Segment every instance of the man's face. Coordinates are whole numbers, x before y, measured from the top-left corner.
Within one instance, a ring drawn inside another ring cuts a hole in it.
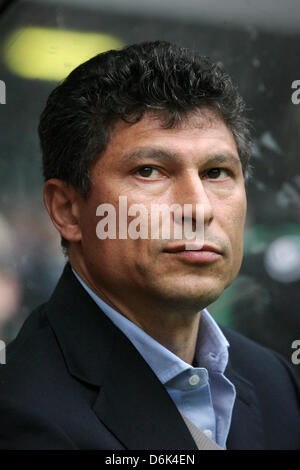
[[[117,123],[111,135],[109,143],[92,170],[92,188],[89,198],[80,202],[81,254],[81,267],[97,292],[116,306],[116,299],[122,304],[135,302],[138,306],[154,300],[161,303],[198,311],[215,300],[237,275],[242,261],[243,237],[246,209],[246,200],[243,174],[236,145],[232,134],[223,121],[207,109],[205,113],[191,117],[178,128],[165,129],[160,121],[148,113],[137,124],[128,124],[122,121]],[[97,207],[104,203],[112,204],[118,210],[119,196],[126,196],[128,208],[132,204],[142,204],[151,212],[151,204],[181,204],[192,204],[193,208],[200,203],[204,208],[204,244],[209,247],[201,253],[182,251],[182,241],[171,239],[118,239],[118,223],[117,228],[117,238],[101,240],[96,236],[96,226],[100,219],[96,214]]]

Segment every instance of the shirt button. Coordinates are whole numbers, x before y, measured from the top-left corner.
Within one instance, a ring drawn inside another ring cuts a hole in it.
[[[193,386],[197,385],[199,383],[200,379],[198,375],[192,375],[189,379],[189,384]]]
[[[203,432],[208,438],[212,439],[212,431],[210,429],[206,429],[204,430],[203,431]]]

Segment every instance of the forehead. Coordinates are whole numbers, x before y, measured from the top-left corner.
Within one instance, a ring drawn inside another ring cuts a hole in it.
[[[191,157],[217,152],[231,153],[239,160],[238,152],[235,140],[230,130],[218,114],[210,109],[206,108],[192,112],[182,118],[180,122],[174,127],[166,127],[166,122],[168,117],[165,112],[156,113],[152,112],[147,112],[137,123],[133,124],[127,123],[122,120],[116,122],[110,134],[110,138],[106,148],[100,157],[101,164],[108,160],[112,164],[139,150],[143,148],[167,150],[179,156],[183,156],[187,161],[189,154]]]

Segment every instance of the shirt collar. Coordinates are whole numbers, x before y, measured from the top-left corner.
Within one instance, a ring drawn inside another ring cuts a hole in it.
[[[205,308],[201,313],[195,356],[197,364],[202,367],[205,367],[209,370],[216,372],[224,373],[226,367],[228,362],[228,351],[229,343],[216,322]]]
[[[72,268],[73,273],[81,284],[100,308],[110,319],[128,338],[136,348],[157,376],[160,381],[164,384],[179,374],[189,369],[194,369],[191,365],[185,362],[158,342],[130,320],[103,301],[99,296],[95,294]],[[201,314],[195,357],[199,367],[205,367],[220,372],[224,372],[228,359],[228,353],[227,349],[229,344],[222,332],[207,310],[205,308]]]

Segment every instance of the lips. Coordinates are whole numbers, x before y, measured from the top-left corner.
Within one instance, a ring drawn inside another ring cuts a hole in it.
[[[192,242],[188,242],[185,244],[175,245],[171,245],[165,248],[163,251],[169,253],[175,253],[189,251],[191,250],[187,250],[186,245],[190,246]],[[221,254],[221,250],[216,247],[212,245],[205,244],[198,250],[194,250],[192,251],[201,252],[211,252],[219,254]]]
[[[170,245],[165,248],[164,253],[165,255],[170,257],[170,259],[176,260],[184,263],[198,265],[202,266],[209,265],[213,263],[217,262],[221,259],[223,255],[219,248],[218,248],[213,245],[205,244],[199,249],[195,249],[191,248],[191,243],[181,244],[175,245]]]

